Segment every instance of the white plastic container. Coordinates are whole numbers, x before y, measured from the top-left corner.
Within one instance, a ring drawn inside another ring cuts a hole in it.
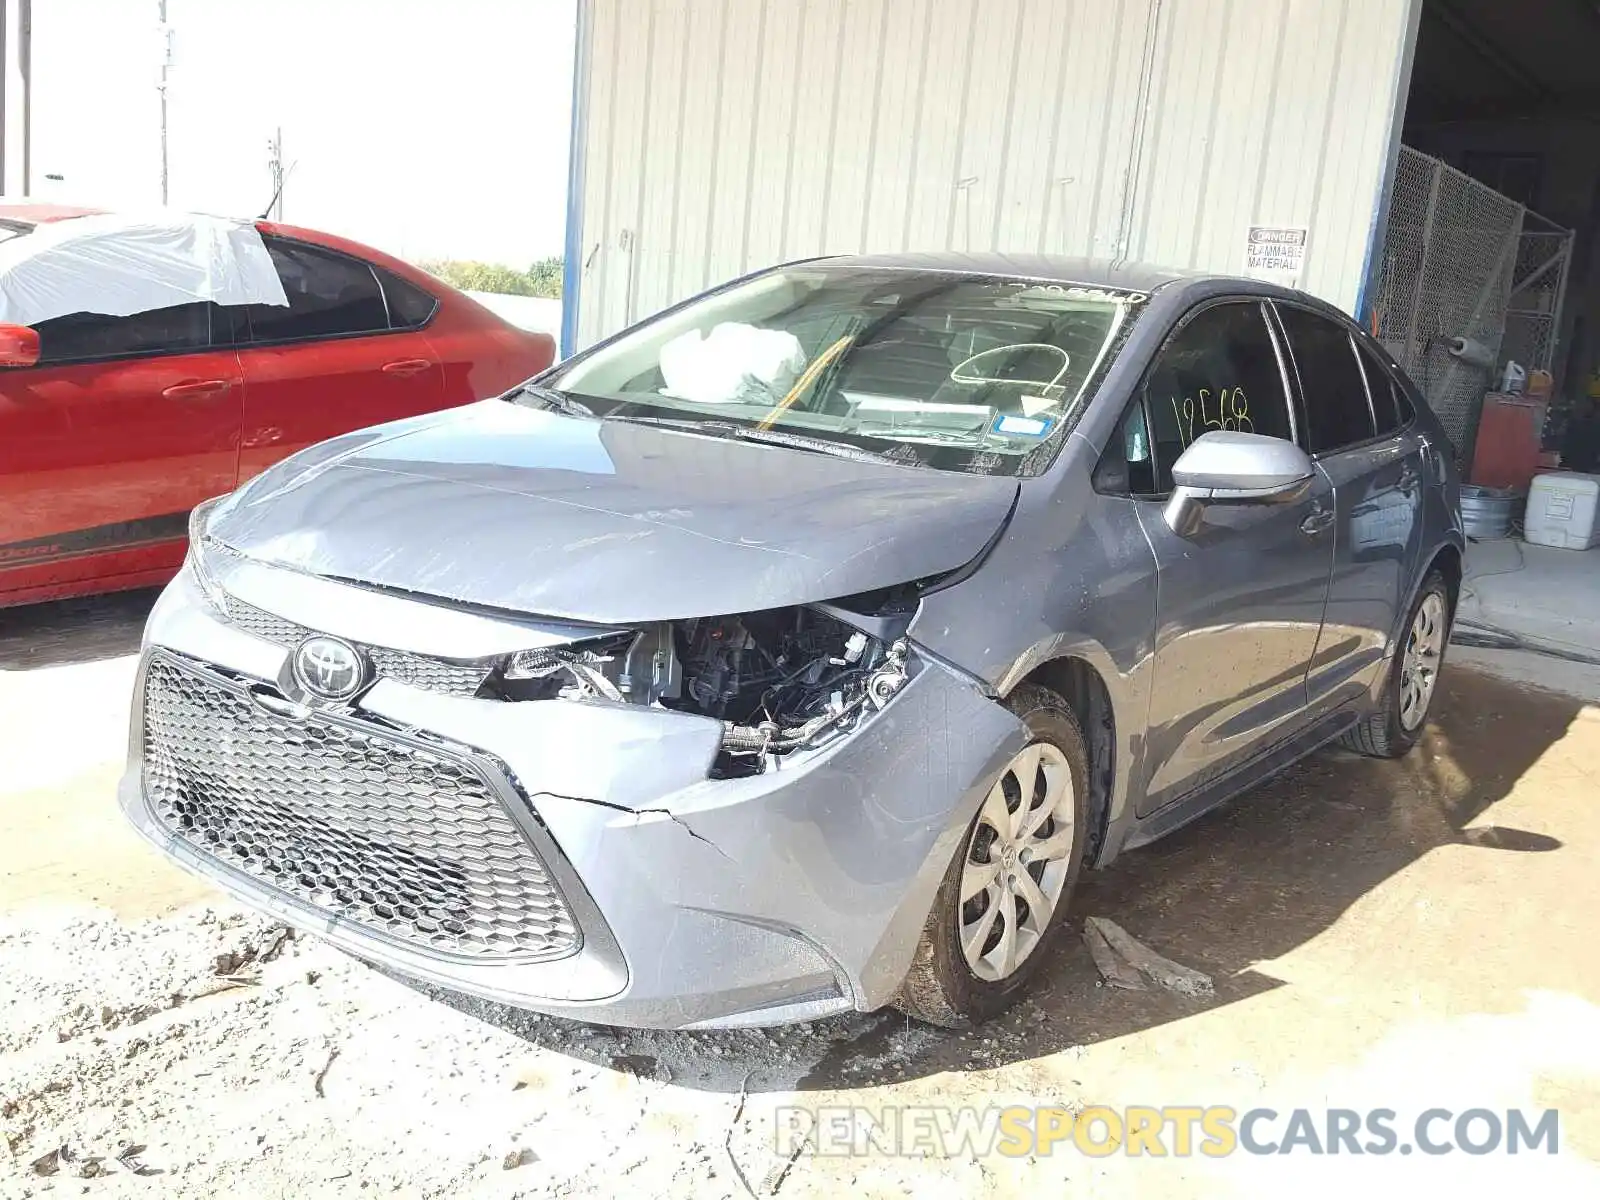
[[[1530,486],[1524,521],[1524,539],[1531,544],[1584,551],[1600,542],[1600,529],[1597,525],[1597,508],[1600,504],[1600,475],[1571,472],[1555,472],[1537,475]]]

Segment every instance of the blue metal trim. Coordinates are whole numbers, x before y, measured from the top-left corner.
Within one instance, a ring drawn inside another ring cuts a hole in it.
[[[576,0],[575,37],[573,63],[571,126],[569,153],[559,355],[564,360],[574,352],[577,334],[582,270],[582,201],[584,186],[587,77],[589,61],[588,44],[591,0]]]
[[[1424,0],[1410,0],[1405,39],[1401,49],[1394,82],[1395,88],[1391,109],[1388,146],[1371,221],[1354,315],[1359,324],[1370,331],[1370,307],[1377,281],[1374,277],[1376,264],[1381,264],[1388,217],[1397,170],[1404,116],[1409,97],[1409,90],[1422,9]]]

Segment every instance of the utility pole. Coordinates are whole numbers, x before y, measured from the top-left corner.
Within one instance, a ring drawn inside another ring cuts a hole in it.
[[[0,0],[0,196],[5,196],[8,161],[6,145],[7,131],[7,90],[9,70],[8,45],[10,16],[8,0]]]
[[[26,196],[31,186],[31,0],[16,0],[14,5],[5,0],[0,0],[0,194],[8,194],[8,185],[18,172],[21,178],[21,191],[13,194]],[[14,134],[21,148],[8,144],[8,134]],[[16,94],[12,94],[11,85],[15,86]]]
[[[19,39],[18,58],[22,92],[22,179],[24,196],[31,193],[31,14],[32,0],[19,0],[18,35]]]
[[[283,217],[283,191],[285,176],[282,149],[282,133],[280,125],[268,145],[269,157],[269,171],[272,189],[272,199],[264,216],[281,223]]]
[[[168,131],[168,72],[171,62],[171,43],[170,32],[167,22],[167,0],[158,0],[159,12],[159,49],[161,58],[158,88],[160,100],[160,171],[161,203],[164,208],[169,202]]]

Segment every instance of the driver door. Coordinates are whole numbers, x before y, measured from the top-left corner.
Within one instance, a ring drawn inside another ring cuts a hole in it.
[[[1134,477],[1138,515],[1158,565],[1158,595],[1153,678],[1143,794],[1136,810],[1143,817],[1185,796],[1275,745],[1298,727],[1306,711],[1306,677],[1318,640],[1333,562],[1334,530],[1331,487],[1320,471],[1305,497],[1291,503],[1208,504],[1198,528],[1182,537],[1165,520],[1174,462],[1195,439],[1212,430],[1237,430],[1294,441],[1295,432],[1282,360],[1262,303],[1242,300],[1203,304],[1181,321],[1154,360],[1125,420],[1124,433]]]

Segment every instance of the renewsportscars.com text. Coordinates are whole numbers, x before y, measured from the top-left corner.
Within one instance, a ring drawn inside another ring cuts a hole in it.
[[[864,1106],[780,1107],[776,1114],[776,1152],[789,1156],[803,1147],[820,1156],[881,1155],[928,1157],[1000,1155],[1010,1157],[1070,1152],[1091,1156],[1165,1157],[1251,1155],[1475,1155],[1540,1153],[1553,1155],[1559,1152],[1559,1112],[1553,1108],[1540,1111],[1430,1108],[1407,1116],[1385,1108],[1274,1109],[1187,1105],[1072,1108],[1018,1105],[982,1107],[905,1106],[874,1109]]]

